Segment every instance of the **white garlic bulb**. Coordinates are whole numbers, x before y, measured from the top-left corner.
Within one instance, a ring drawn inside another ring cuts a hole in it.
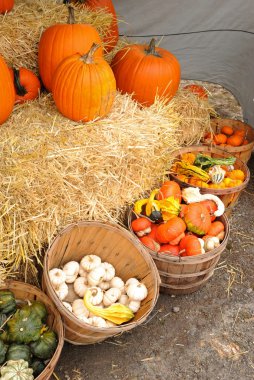
[[[88,319],[92,322],[91,323],[93,326],[102,328],[107,327],[107,325],[105,319],[104,319],[101,317],[95,316]]]
[[[74,288],[75,293],[80,297],[83,298],[88,287],[87,278],[83,277],[78,277],[75,281],[73,286]]]
[[[98,287],[92,287],[88,289],[92,292],[91,293],[90,302],[95,306],[100,304],[102,302],[103,298],[103,291]]]
[[[70,261],[64,265],[63,270],[66,276],[66,278],[65,282],[68,283],[73,283],[76,279],[78,275],[79,269],[79,263],[75,261]]]
[[[145,299],[147,297],[148,293],[148,291],[146,287],[143,283],[139,283],[137,284],[133,283],[129,285],[127,289],[127,294],[131,300],[137,301],[141,301]]]
[[[115,288],[116,288],[120,289],[121,293],[125,292],[125,286],[124,282],[121,278],[116,276],[117,277],[113,277],[110,282],[110,287]]]
[[[111,264],[107,262],[103,262],[101,265],[103,266],[105,270],[105,274],[103,278],[103,281],[109,282],[115,275],[115,269],[112,264]]]
[[[58,287],[54,289],[57,295],[60,300],[64,300],[67,297],[69,289],[68,290],[68,285],[64,282],[65,283],[61,283]]]
[[[63,302],[63,304],[67,310],[70,310],[68,311],[72,312],[72,308],[71,304],[67,302]]]
[[[86,271],[88,272],[101,265],[101,259],[99,256],[95,255],[87,255],[83,257],[80,263],[81,267]]]
[[[91,286],[97,286],[101,281],[102,283],[105,274],[105,270],[103,266],[101,265],[93,269],[88,273],[88,278],[87,276],[88,282],[88,284]]]
[[[86,308],[82,299],[76,299],[72,304],[72,310],[75,316],[80,319],[84,318],[88,318],[89,314],[89,310]]]
[[[105,293],[103,297],[103,303],[106,307],[111,305],[117,301],[120,297],[121,296],[121,292],[120,289],[116,288],[109,288]]]
[[[120,303],[127,306],[129,302],[129,298],[126,294],[122,294],[119,299],[119,303]]]
[[[98,286],[99,287],[103,290],[104,290],[104,291],[109,289],[110,287],[110,283],[108,282],[103,281],[99,283]]]
[[[132,313],[136,313],[140,308],[141,303],[142,302],[138,301],[131,300],[128,305],[128,307],[134,312]]]
[[[53,287],[53,288],[57,288],[60,285],[65,282],[66,278],[66,276],[62,269],[56,268],[54,268],[49,271],[49,278],[51,283]]]

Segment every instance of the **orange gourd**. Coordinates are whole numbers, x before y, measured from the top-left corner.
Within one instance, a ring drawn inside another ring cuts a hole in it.
[[[158,192],[157,197],[158,200],[162,200],[172,196],[174,196],[174,198],[179,200],[180,203],[182,198],[181,193],[181,189],[178,183],[174,181],[167,181],[165,182],[164,182],[159,190],[159,194]]]
[[[219,221],[214,221],[211,225],[207,232],[207,235],[212,236],[217,236],[220,232],[224,231],[225,228],[223,223]]]
[[[0,90],[1,88],[0,95],[0,125],[2,124],[7,120],[11,113],[13,109],[15,100],[15,93],[14,86],[10,73],[9,69],[4,59],[0,56]]]
[[[217,210],[217,206],[215,202],[211,200],[206,200],[199,202],[206,207],[210,215],[211,221],[213,221],[216,219],[216,215],[215,217],[214,212]]]
[[[85,122],[106,116],[110,111],[115,97],[116,89],[115,79],[112,70],[106,61],[101,57],[93,56],[99,45],[94,44],[87,54],[83,55],[78,54],[65,58],[61,63],[56,70],[53,78],[52,91],[54,100],[59,111],[66,117],[72,120]]]
[[[0,3],[0,13],[3,14],[12,10],[14,5],[14,0],[1,0]]]
[[[15,90],[15,102],[18,103],[22,103],[28,100],[32,100],[38,97],[41,86],[40,82],[37,76],[30,70],[22,67],[23,68],[18,69],[14,69],[10,68],[10,71],[12,79],[14,84]]]
[[[156,233],[156,240],[161,243],[169,243],[177,238],[181,235],[183,234],[186,229],[186,225],[182,219],[178,217],[174,217],[165,223],[158,226]]]
[[[198,97],[202,99],[206,99],[208,98],[208,94],[205,88],[202,86],[201,85],[189,84],[182,88],[185,90],[187,90],[193,93],[198,96]]]
[[[188,231],[190,231],[198,235],[205,235],[211,226],[211,221],[210,214],[207,209],[203,204],[199,203],[191,203],[193,204],[189,204],[185,212],[184,213],[184,220],[187,226]]]
[[[217,144],[225,144],[227,141],[227,136],[224,134],[221,133],[219,134],[214,135],[214,142]]]
[[[233,135],[227,138],[227,144],[235,147],[241,146],[244,140],[244,137],[240,135],[234,133]]]
[[[158,243],[150,237],[146,236],[144,236],[138,239],[142,242],[143,246],[144,245],[148,248],[154,251],[158,252],[160,248],[160,247],[159,243]]]
[[[221,128],[221,133],[227,135],[227,136],[231,136],[234,132],[233,128],[230,126],[226,126],[226,125]]]
[[[52,91],[52,81],[54,72],[63,59],[74,54],[78,53],[82,55],[87,53],[91,47],[93,43],[102,44],[101,39],[96,29],[92,25],[86,24],[75,24],[74,9],[70,6],[68,6],[69,14],[67,23],[52,25],[45,30],[40,38],[38,50],[38,63],[40,76],[45,87],[48,91]],[[95,56],[103,56],[102,46],[95,52]]]
[[[174,96],[179,86],[180,80],[180,65],[176,57],[168,51],[162,48],[155,46],[155,41],[153,38],[149,45],[135,44],[126,46],[117,53],[113,59],[111,64],[116,80],[118,90],[124,93],[131,94],[134,99],[144,106],[149,106],[153,104],[157,96],[165,99],[168,101]]]
[[[183,256],[193,256],[198,255],[202,253],[202,248],[201,244],[199,240],[196,236],[192,235],[186,235],[181,241],[179,245],[180,251],[180,255]]]
[[[159,250],[159,253],[168,254],[170,256],[179,256],[180,250],[179,246],[178,245],[165,244],[161,245],[161,246]]]

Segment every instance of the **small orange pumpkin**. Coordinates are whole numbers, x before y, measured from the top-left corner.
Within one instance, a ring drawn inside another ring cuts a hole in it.
[[[111,109],[115,97],[116,89],[115,79],[112,70],[106,61],[101,57],[94,56],[94,53],[98,47],[95,43],[88,53],[84,55],[76,54],[64,59],[56,69],[53,79],[52,90],[54,100],[59,111],[66,117],[72,120],[86,122],[94,119],[103,117],[107,115]]]
[[[1,0],[0,3],[0,13],[3,14],[12,10],[14,5],[14,0]]]
[[[226,143],[229,145],[236,147],[241,146],[244,140],[244,137],[240,135],[234,133],[232,136],[228,137]]]
[[[214,141],[217,145],[221,144],[225,144],[227,141],[227,136],[224,134],[221,133],[219,134],[214,135]]]
[[[214,212],[217,210],[217,206],[215,202],[211,200],[206,200],[199,202],[206,207],[210,215],[211,221],[213,221],[216,219],[216,215],[215,217]]]
[[[10,71],[12,79],[14,83],[15,91],[15,103],[22,103],[29,100],[32,100],[38,97],[41,86],[40,82],[38,78],[31,70],[21,67],[20,69],[10,68]]]
[[[150,237],[146,236],[142,236],[144,237],[140,237],[139,239],[142,243],[144,245],[148,248],[154,251],[158,252],[160,248],[160,244],[159,244],[154,240]]]
[[[151,227],[152,223],[147,218],[141,217],[132,221],[131,225],[133,230],[137,236],[141,237],[151,232]]]
[[[181,189],[178,183],[174,181],[167,181],[163,183],[160,189],[158,195],[157,193],[157,198],[158,200],[162,200],[172,196],[177,199],[178,199],[180,203],[182,198],[181,193]]]
[[[224,125],[221,129],[221,133],[227,135],[227,136],[231,136],[234,132],[233,128],[230,126],[225,125],[225,127]]]
[[[179,245],[180,249],[180,255],[183,256],[191,256],[198,255],[202,253],[202,248],[201,244],[199,240],[196,236],[192,235],[186,235],[181,241]]]
[[[181,235],[183,234],[186,229],[186,225],[182,219],[178,217],[174,217],[165,223],[159,225],[157,230],[156,233],[156,238],[159,243],[169,243],[177,238]]]
[[[190,204],[189,204],[184,214],[184,220],[187,226],[188,231],[190,231],[197,234],[198,235],[202,235],[206,234],[211,226],[211,221],[210,214],[204,204],[198,203],[192,203]]]
[[[170,256],[179,256],[180,250],[179,246],[178,245],[165,244],[161,245],[161,246],[159,250],[159,253],[168,254]]]
[[[207,232],[207,235],[212,236],[216,236],[223,231],[224,231],[225,228],[223,223],[220,221],[214,221],[211,225]]]

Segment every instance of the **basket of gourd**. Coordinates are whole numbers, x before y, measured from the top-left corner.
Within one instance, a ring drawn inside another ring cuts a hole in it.
[[[144,247],[128,230],[115,224],[92,221],[82,221],[68,226],[56,237],[47,251],[44,258],[43,285],[44,290],[52,300],[61,314],[64,322],[65,332],[65,340],[75,345],[85,345],[99,342],[135,327],[144,322],[152,311],[158,298],[160,278],[156,266]]]
[[[245,189],[250,179],[250,173],[246,164],[240,159],[227,152],[212,146],[192,146],[190,147],[182,148],[174,152],[174,162],[169,171],[172,179],[178,183],[182,188],[190,186],[199,188],[202,194],[213,194],[220,197],[226,208],[225,215],[230,216],[232,209],[236,204],[243,189]]]
[[[211,277],[223,251],[226,247],[229,235],[229,223],[227,218],[224,214],[225,207],[221,199],[212,194],[201,194],[198,188],[188,187],[181,189],[178,183],[174,181],[165,181],[160,188],[151,191],[146,198],[138,199],[128,212],[128,226],[130,230],[143,244],[154,261],[159,272],[161,280],[160,291],[167,294],[182,295],[194,292],[204,286]]]
[[[10,379],[35,380],[46,380],[50,379],[61,353],[64,341],[63,325],[60,315],[51,300],[39,289],[31,285],[22,282],[9,280],[5,282],[0,288],[0,366],[1,380]]]

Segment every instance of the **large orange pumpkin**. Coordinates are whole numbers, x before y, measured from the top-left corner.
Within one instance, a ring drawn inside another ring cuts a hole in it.
[[[110,27],[109,27],[105,36],[103,39],[104,45],[106,52],[110,52],[116,45],[118,41],[119,37],[119,32],[117,18],[116,13],[113,2],[112,0],[78,0],[73,2],[78,3],[80,3],[84,5],[93,10],[101,9],[105,9],[104,10],[112,15],[112,21]]]
[[[74,54],[78,53],[82,55],[88,52],[93,43],[102,44],[100,37],[96,29],[92,25],[86,24],[75,24],[74,9],[70,6],[68,7],[69,13],[69,17],[67,23],[52,25],[44,31],[39,41],[38,54],[38,63],[40,76],[45,87],[48,91],[52,91],[52,80],[54,72],[57,67],[63,59]],[[95,53],[96,56],[103,56],[102,46]]]
[[[156,240],[161,243],[163,244],[168,243],[170,243],[175,240],[180,236],[183,234],[186,229],[186,225],[182,219],[178,217],[174,217],[165,223],[159,225],[156,231]],[[179,244],[177,243],[178,244],[173,244],[175,245]]]
[[[40,82],[38,78],[31,70],[22,67],[19,69],[14,69],[10,68],[10,71],[12,79],[14,84],[15,90],[15,102],[18,103],[22,103],[29,100],[32,100],[38,97],[41,86]]]
[[[14,0],[0,0],[0,13],[3,14],[6,12],[7,12],[11,11],[14,5]]]
[[[59,111],[66,117],[72,120],[86,122],[107,115],[111,108],[115,97],[116,89],[115,79],[112,71],[108,63],[101,57],[94,56],[94,53],[98,47],[95,43],[88,53],[84,55],[76,54],[72,56],[65,58],[58,67],[55,72],[53,79],[52,91],[54,100]]]
[[[0,55],[0,90],[1,88],[0,95],[0,124],[3,124],[7,119],[11,113],[13,109],[15,100],[15,94],[14,85],[10,74],[9,69],[3,58]]]
[[[159,47],[155,47],[155,41],[153,38],[149,45],[134,44],[126,46],[118,52],[113,59],[111,65],[116,78],[117,87],[121,92],[131,94],[133,98],[143,105],[148,106],[152,105],[154,103],[156,96],[170,100],[175,94],[179,86],[180,78],[180,65],[176,57],[168,51]]]
[[[193,203],[189,204],[184,213],[184,220],[187,226],[188,231],[190,231],[198,235],[202,235],[206,234],[211,226],[211,219],[210,214],[205,205],[203,205],[200,203]]]

